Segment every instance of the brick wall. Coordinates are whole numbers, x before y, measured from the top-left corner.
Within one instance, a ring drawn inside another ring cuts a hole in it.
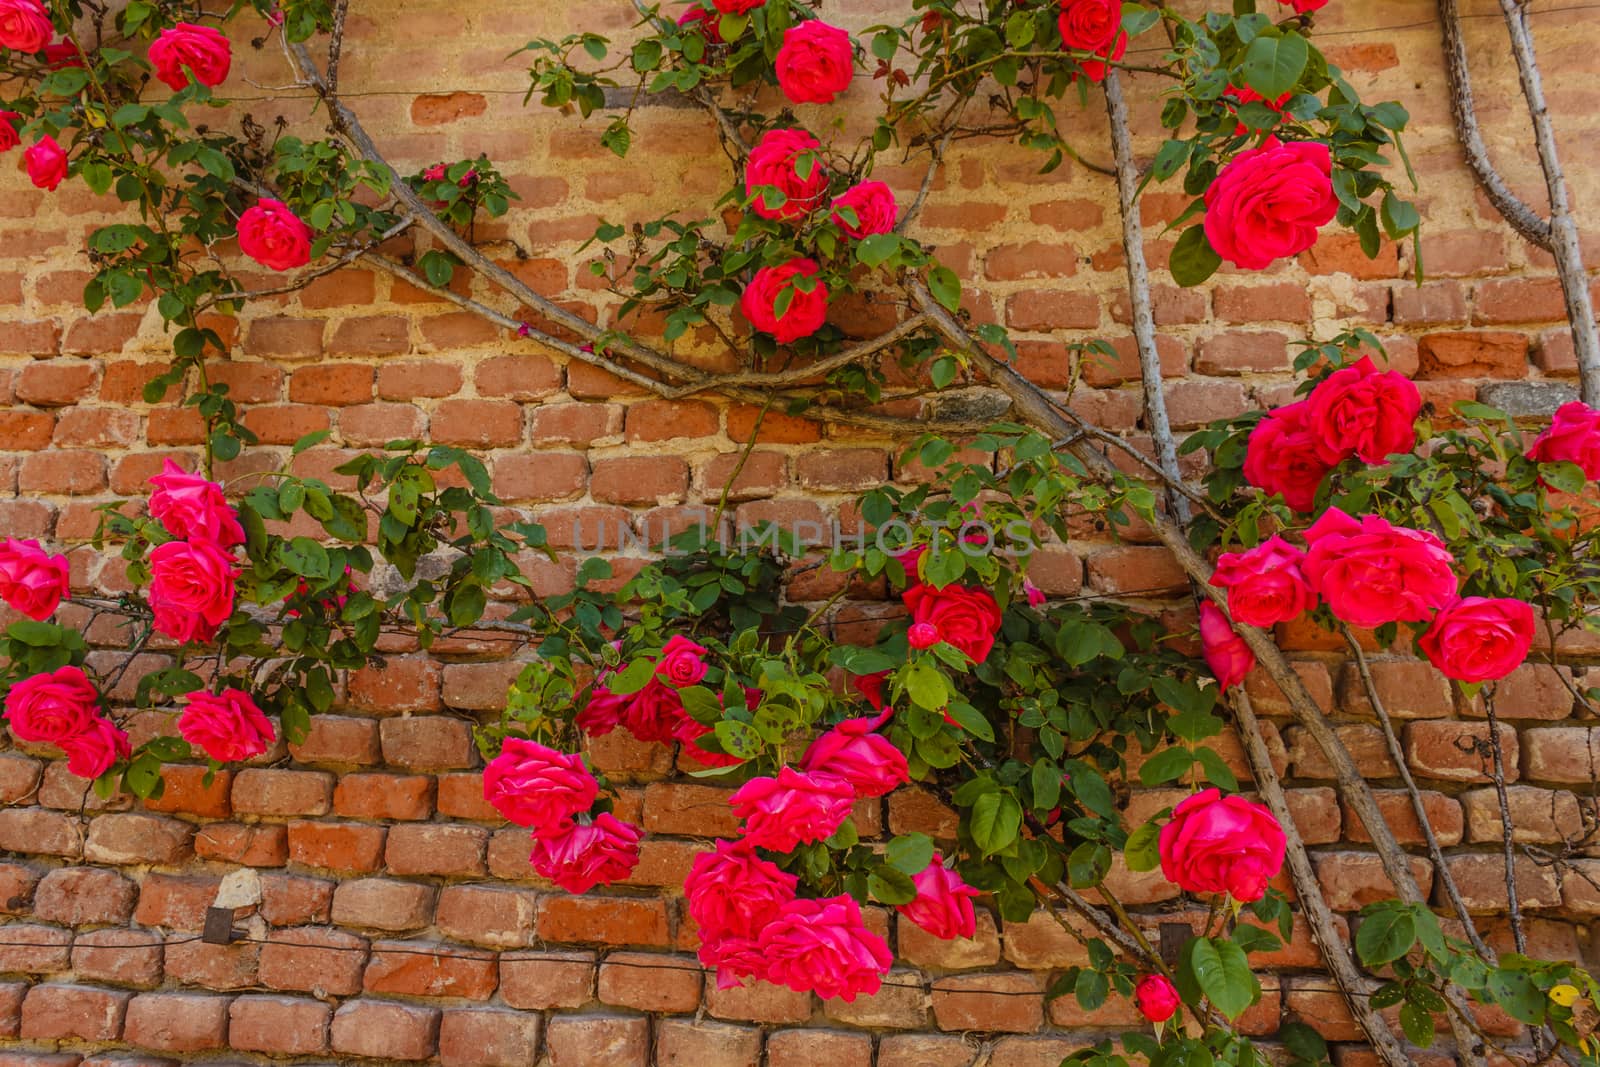
[[[160,802],[102,801],[40,750],[0,750],[0,1064],[143,1062],[384,1059],[464,1064],[644,1064],[800,1066],[961,1067],[988,1050],[990,1067],[1050,1065],[1089,1036],[1136,1023],[1123,1002],[1090,1013],[1042,998],[1054,970],[1084,961],[1076,944],[1044,913],[1018,926],[983,915],[976,940],[945,944],[872,911],[899,958],[884,992],[845,1006],[766,986],[718,992],[693,966],[694,936],[676,889],[704,834],[734,829],[720,789],[674,777],[674,753],[611,735],[594,752],[623,789],[621,812],[650,831],[636,876],[612,890],[574,899],[530,878],[525,838],[483,805],[471,723],[494,713],[517,666],[495,660],[493,644],[458,639],[425,656],[397,644],[384,666],[355,673],[305,742],[205,782],[203,767],[172,767]],[[753,425],[753,411],[708,400],[665,403],[504,337],[444,302],[359,269],[246,310],[231,361],[218,367],[263,442],[224,473],[273,468],[301,434],[328,428],[331,444],[294,459],[296,470],[327,476],[347,452],[406,435],[483,451],[500,497],[547,524],[563,559],[531,570],[541,593],[568,588],[576,566],[572,540],[623,524],[656,535],[712,501]],[[1431,4],[1339,0],[1319,15],[1324,46],[1369,98],[1400,97],[1415,116],[1410,148],[1423,182],[1427,285],[1410,285],[1411,250],[1389,247],[1372,263],[1331,232],[1310,254],[1261,275],[1224,271],[1200,290],[1179,291],[1157,270],[1155,294],[1169,404],[1179,429],[1289,396],[1289,343],[1357,323],[1375,328],[1439,414],[1464,397],[1535,413],[1571,389],[1573,362],[1551,263],[1516,239],[1474,190],[1451,136]],[[718,192],[725,180],[701,115],[674,107],[643,108],[631,161],[612,160],[578,122],[520,108],[521,78],[501,57],[529,37],[626,27],[625,6],[551,2],[492,13],[429,0],[379,21],[354,17],[344,83],[398,162],[420,165],[487,151],[511,176],[523,199],[494,234],[496,256],[591,319],[611,313],[575,251],[599,218],[633,221]],[[138,400],[168,351],[148,307],[88,317],[79,307],[84,229],[111,219],[114,206],[79,189],[43,195],[10,170],[0,176],[0,533],[81,544],[105,500],[139,494],[164,455],[197,452],[198,423],[183,411]],[[1078,166],[1043,177],[1020,149],[961,144],[917,229],[966,279],[972,313],[1013,328],[1027,373],[1049,389],[1069,383],[1064,343],[1106,335],[1122,358],[1087,368],[1073,403],[1102,424],[1137,437],[1139,404],[1110,183]],[[1470,741],[1486,729],[1477,707],[1456,708],[1438,677],[1383,650],[1374,667],[1465,898],[1504,943],[1498,812]],[[1516,674],[1500,701],[1519,841],[1556,844],[1586,823],[1600,740],[1547,667]],[[733,494],[738,520],[845,518],[852,493],[918,471],[898,465],[893,441],[771,415]],[[1387,893],[1359,824],[1339,810],[1323,759],[1287,724],[1268,734],[1333,907],[1346,914]],[[1577,10],[1534,16],[1580,213],[1600,213],[1593,88],[1600,60]],[[1537,203],[1540,189],[1497,16],[1467,22],[1490,147],[1515,186]],[[1267,997],[1243,1022],[1256,1035],[1298,1016],[1337,1042],[1358,1038],[1303,929],[1271,962]],[[1034,575],[1055,596],[1181,584],[1157,547],[1089,541],[1049,549]],[[1389,788],[1397,779],[1348,669],[1324,634],[1294,626],[1281,636],[1370,775]],[[1586,959],[1600,891],[1529,862],[1517,871],[1535,954]],[[236,946],[200,943],[202,916],[226,874],[255,871],[262,905]],[[953,826],[930,797],[906,790],[857,810],[862,835]],[[1157,876],[1112,876],[1149,923],[1195,921]],[[1380,793],[1425,888],[1434,876],[1402,792]],[[76,588],[122,589],[121,562],[74,549]],[[1158,228],[1183,202],[1158,189],[1147,198],[1150,256],[1159,267],[1171,245]],[[1062,117],[1090,157],[1106,157],[1098,110]],[[261,119],[280,111],[314,131],[303,105],[277,96],[235,105]],[[876,0],[830,16],[860,28],[905,6]],[[1160,99],[1148,83],[1135,96],[1136,123],[1150,131]],[[1269,719],[1286,709],[1268,682],[1251,691]],[[269,57],[247,64],[262,85],[286,80]],[[870,329],[882,309],[841,307],[841,319]],[[162,714],[134,717],[136,741],[169,726]],[[875,605],[852,603],[839,621],[870,624]],[[1600,657],[1600,639],[1568,647],[1577,664]],[[907,169],[884,175],[905,195],[921,176]],[[1168,801],[1147,793],[1132,800],[1135,817]],[[93,653],[102,668],[122,655],[108,646]],[[1371,1062],[1353,1043],[1341,1063]]]

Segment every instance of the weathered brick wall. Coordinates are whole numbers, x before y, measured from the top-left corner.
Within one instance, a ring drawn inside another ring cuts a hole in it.
[[[1041,996],[1053,970],[1083,961],[1076,943],[1046,915],[1002,928],[986,913],[975,941],[944,944],[874,912],[900,958],[884,992],[847,1006],[769,987],[716,991],[693,966],[694,935],[676,890],[703,834],[734,830],[721,790],[674,777],[673,752],[606,737],[594,754],[625,787],[620,808],[651,831],[635,878],[611,890],[573,899],[529,877],[526,838],[483,805],[471,724],[496,710],[517,666],[496,660],[496,644],[457,639],[424,656],[397,643],[385,664],[350,676],[337,714],[319,719],[306,741],[206,784],[202,767],[171,768],[159,803],[101,802],[42,750],[0,751],[0,1064],[111,1063],[113,1050],[139,1049],[141,1063],[299,1058],[584,1065],[660,1063],[937,1067],[973,1064],[985,1038],[990,1067],[1051,1065],[1088,1035],[1135,1023],[1122,1002],[1091,1014]],[[569,587],[573,539],[624,523],[657,536],[712,501],[752,428],[753,412],[706,399],[667,404],[504,337],[444,302],[358,269],[246,310],[231,361],[218,367],[263,443],[226,474],[273,468],[301,434],[328,428],[331,444],[293,460],[296,470],[328,474],[346,453],[405,435],[481,449],[509,506],[547,522],[562,562],[532,568],[542,593]],[[1356,323],[1375,327],[1438,413],[1471,396],[1533,411],[1570,386],[1573,364],[1551,262],[1517,240],[1474,190],[1450,132],[1431,4],[1337,0],[1317,17],[1331,56],[1371,98],[1400,97],[1415,116],[1410,147],[1423,183],[1427,285],[1410,285],[1411,251],[1389,247],[1372,263],[1332,232],[1301,260],[1259,275],[1225,271],[1200,290],[1179,291],[1157,270],[1156,302],[1172,417],[1179,428],[1289,396],[1289,342]],[[487,151],[522,192],[494,250],[524,277],[590,318],[610,314],[575,250],[600,217],[627,222],[716,194],[726,181],[703,117],[689,110],[645,107],[630,161],[612,160],[578,122],[520,108],[521,77],[502,57],[526,38],[626,26],[625,4],[462,5],[432,0],[353,20],[344,84],[399,163],[421,164]],[[115,206],[78,190],[42,195],[9,169],[0,179],[0,533],[81,545],[105,500],[140,495],[165,454],[197,454],[198,424],[189,413],[138,399],[167,352],[150,308],[88,316],[80,309],[85,228],[111,219]],[[1063,343],[1102,334],[1116,342],[1120,363],[1087,367],[1073,403],[1103,424],[1137,437],[1139,404],[1110,183],[1078,166],[1037,177],[1036,160],[1008,146],[960,144],[918,228],[965,277],[974,315],[1005,320],[1019,338],[1026,372],[1051,389],[1069,382]],[[1437,676],[1385,650],[1374,667],[1466,899],[1503,943],[1499,816],[1479,758],[1457,744],[1485,731],[1477,708],[1456,708]],[[1555,845],[1588,825],[1600,735],[1545,667],[1517,674],[1500,700],[1519,840]],[[771,415],[733,494],[738,520],[850,518],[850,495],[888,479],[915,479],[885,439]],[[1347,915],[1385,892],[1358,823],[1340,811],[1323,761],[1290,725],[1269,735],[1333,906]],[[1575,193],[1585,220],[1600,214],[1594,92],[1600,61],[1586,12],[1573,8],[1534,16]],[[1486,2],[1467,20],[1485,123],[1496,158],[1529,199],[1541,199],[1498,16]],[[1054,596],[1182,585],[1158,547],[1089,542],[1049,549],[1034,576]],[[1244,1021],[1258,1035],[1295,1015],[1338,1042],[1358,1038],[1303,931],[1270,961],[1267,997]],[[1321,633],[1295,626],[1281,636],[1370,775],[1393,787],[1396,775],[1337,647]],[[1536,954],[1585,959],[1600,891],[1528,861],[1518,872]],[[197,940],[203,914],[226,873],[257,871],[263,900],[244,943],[221,948]],[[857,809],[862,834],[951,827],[930,798],[909,790]],[[1190,920],[1160,878],[1116,873],[1124,898],[1154,922]],[[122,589],[121,562],[73,549],[75,587]],[[1433,879],[1402,792],[1382,793],[1424,887]],[[1156,190],[1147,200],[1151,257],[1160,266],[1170,244],[1158,231],[1182,198]],[[1098,110],[1062,117],[1090,157],[1106,157]],[[237,107],[306,122],[304,105],[274,94]],[[860,28],[903,5],[876,0],[830,16]],[[1141,84],[1135,118],[1148,131],[1160,100]],[[134,716],[136,740],[171,726],[165,714]],[[874,604],[846,604],[840,622],[870,628]],[[284,72],[266,57],[249,65],[262,85],[282,84]],[[1285,711],[1271,685],[1251,687],[1269,718]],[[887,175],[904,196],[919,178],[907,169]],[[841,308],[866,329],[879,312]],[[108,645],[93,654],[103,668],[123,655]],[[1566,651],[1599,658],[1600,639]],[[1167,801],[1136,796],[1135,816]],[[1353,1043],[1341,1063],[1371,1062]]]

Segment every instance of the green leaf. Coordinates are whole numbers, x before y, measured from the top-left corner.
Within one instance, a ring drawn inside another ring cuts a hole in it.
[[[1159,846],[1160,826],[1153,820],[1142,825],[1130,835],[1124,848],[1124,855],[1128,868],[1135,872],[1147,872],[1156,869],[1160,863]]]
[[[947,681],[943,674],[935,668],[925,663],[915,663],[907,669],[902,679],[904,685],[913,702],[920,707],[935,711],[943,709],[948,702],[950,696]]]
[[[295,574],[312,579],[326,579],[330,573],[330,561],[326,549],[320,544],[306,537],[297,537],[290,541],[280,543],[278,547],[278,556],[283,565]]]
[[[1238,790],[1238,779],[1215,751],[1209,747],[1201,746],[1195,750],[1194,756],[1200,764],[1208,782],[1230,793]]]
[[[1391,192],[1386,192],[1382,202],[1380,216],[1386,233],[1392,238],[1399,238],[1416,230],[1420,223],[1420,216],[1414,205],[1398,198]]]
[[[1402,1004],[1399,1013],[1400,1021],[1407,1038],[1414,1044],[1421,1048],[1429,1048],[1433,1042],[1435,1034],[1435,1024],[1432,1014],[1412,1003]]]
[[[953,702],[947,709],[947,714],[965,731],[987,742],[994,742],[995,736],[991,724],[978,710],[963,702]]]
[[[979,797],[972,809],[969,828],[973,840],[987,857],[1011,846],[1016,840],[1023,816],[1021,805],[1010,792],[994,791]]]
[[[1487,985],[1488,991],[1494,1002],[1517,1020],[1530,1025],[1538,1025],[1544,1021],[1547,1000],[1527,973],[1498,968],[1490,974]]]
[[[1231,1020],[1236,1018],[1259,999],[1260,987],[1243,950],[1233,942],[1201,938],[1195,942],[1189,962],[1196,982],[1218,1011]]]
[[[1309,45],[1303,37],[1291,30],[1275,36],[1264,35],[1256,37],[1249,45],[1241,71],[1246,85],[1268,99],[1275,99],[1295,87],[1306,68],[1310,53]]]
[[[917,890],[911,878],[905,873],[892,866],[884,865],[876,868],[868,875],[869,890],[876,899],[885,904],[892,905],[908,904],[917,897]]]
[[[895,868],[908,875],[915,875],[925,870],[932,861],[935,849],[932,839],[922,833],[912,833],[895,837],[886,846],[884,855],[887,862]]]
[[[1187,749],[1180,747],[1173,747],[1158,752],[1144,762],[1139,771],[1140,781],[1147,786],[1155,786],[1177,780],[1190,770],[1195,760],[1195,755]]]
[[[1415,927],[1410,913],[1402,908],[1388,907],[1375,910],[1363,919],[1355,937],[1355,946],[1360,959],[1366,966],[1376,968],[1399,959],[1408,953],[1416,941]]]
[[[1212,248],[1205,235],[1203,226],[1197,225],[1184,230],[1173,249],[1169,263],[1169,269],[1179,286],[1189,287],[1200,284],[1209,278],[1221,265],[1222,259]]]
[[[1062,773],[1060,767],[1050,760],[1041,758],[1034,763],[1031,773],[1032,796],[1035,809],[1046,811],[1059,807]]]
[[[760,753],[762,746],[761,738],[754,727],[749,724],[733,720],[718,721],[714,728],[715,735],[727,754],[747,760],[755,757]]]
[[[954,272],[947,268],[940,266],[930,271],[927,280],[930,291],[938,302],[948,311],[955,312],[959,310],[961,295],[960,281]]]
[[[869,235],[860,241],[856,248],[856,258],[864,265],[875,268],[886,262],[900,251],[901,243],[900,236],[891,233]]]

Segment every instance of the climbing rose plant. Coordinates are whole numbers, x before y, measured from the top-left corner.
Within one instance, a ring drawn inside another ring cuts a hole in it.
[[[726,783],[740,833],[697,856],[684,888],[704,963],[724,986],[756,978],[846,1000],[878,991],[892,955],[861,909],[876,902],[939,938],[972,937],[980,895],[1012,922],[1064,901],[1077,911],[1092,966],[1066,970],[1050,991],[1090,1007],[1126,995],[1154,1028],[1070,1057],[1102,1065],[1266,1062],[1233,1022],[1262,995],[1248,957],[1280,948],[1296,912],[1282,889],[1289,830],[1246,794],[1212,742],[1256,657],[1237,629],[1310,620],[1394,645],[1403,625],[1424,658],[1481,700],[1545,638],[1595,617],[1594,524],[1581,499],[1600,474],[1600,412],[1571,403],[1530,443],[1503,414],[1469,403],[1436,428],[1369,335],[1306,346],[1303,401],[1210,426],[1184,443],[1212,460],[1189,536],[1213,560],[1223,607],[1205,598],[1193,630],[1109,601],[1049,601],[1026,576],[1037,531],[1069,539],[1071,511],[1121,530],[1156,520],[1169,484],[1094,472],[1032,426],[1003,422],[961,444],[931,433],[908,452],[937,475],[924,487],[875,489],[859,501],[864,521],[897,537],[827,559],[840,582],[886,582],[903,609],[868,648],[838,642],[825,617],[784,597],[800,549],[779,532],[739,551],[693,534],[618,589],[604,560],[586,560],[573,593],[538,600],[519,562],[548,553],[542,527],[501,517],[482,461],[458,449],[402,441],[339,465],[353,492],[283,469],[224,485],[215,467],[256,442],[206,364],[226,352],[224,320],[253,298],[232,251],[297,286],[358,259],[443,291],[459,271],[487,271],[471,240],[478,221],[507,213],[514,194],[485,156],[399,174],[357,138],[328,72],[311,78],[300,42],[341,29],[324,0],[251,1],[220,16],[191,3],[131,3],[115,13],[73,0],[0,0],[0,46],[13,95],[0,110],[0,151],[21,150],[30,181],[51,192],[73,177],[140,210],[91,234],[87,308],[129,306],[149,293],[173,335],[174,362],[145,392],[152,403],[175,391],[207,426],[199,471],[168,461],[140,507],[106,506],[94,546],[120,549],[130,592],[73,596],[67,556],[33,541],[0,541],[0,598],[22,616],[0,638],[5,723],[19,743],[57,748],[102,793],[160,794],[164,763],[203,756],[214,768],[266,754],[335,704],[338,673],[366,665],[396,633],[423,647],[463,633],[509,633],[533,652],[497,721],[480,729],[486,801],[529,834],[533,871],[574,894],[625,879],[638,864],[641,831],[615,816],[613,786],[585,755],[589,739],[617,730],[678,747],[703,778]],[[1025,0],[968,8],[917,0],[909,17],[854,38],[799,0],[717,0],[668,12],[647,7],[624,55],[595,33],[527,43],[531,98],[590,117],[615,89],[684,93],[709,107],[737,167],[715,214],[600,226],[594,275],[622,300],[617,325],[566,348],[537,322],[492,320],[580,360],[643,359],[629,326],[657,312],[668,343],[705,326],[756,368],[783,354],[823,360],[819,383],[768,400],[859,415],[896,394],[881,366],[853,355],[829,311],[841,295],[927,289],[946,316],[961,314],[960,280],[906,230],[925,199],[871,177],[880,156],[940,155],[955,137],[1006,137],[1039,152],[1043,170],[1083,156],[1056,128],[1056,105],[1117,78],[1133,39],[1162,40],[1151,73],[1170,82],[1149,182],[1179,181],[1190,204],[1174,223],[1173,278],[1196,285],[1224,263],[1255,271],[1313,247],[1329,223],[1351,228],[1365,251],[1417,233],[1419,215],[1385,177],[1407,119],[1399,104],[1366,105],[1313,44],[1315,0],[1200,15],[1114,0]],[[1491,962],[1424,907],[1391,901],[1369,907],[1353,940],[1411,1041],[1428,1046],[1450,995],[1491,1002],[1593,1064],[1594,981],[1574,964],[1508,955]],[[278,38],[335,113],[337,134],[314,142],[244,124],[238,133],[189,121],[233,76],[236,41]],[[1152,951],[1115,896],[1117,868],[1156,871],[1212,909],[1174,964]],[[133,705],[170,714],[173,728],[134,746],[109,697],[128,667],[91,672],[88,635],[109,624],[129,650],[168,650],[172,663],[138,678]],[[916,782],[957,812],[952,839],[902,833],[882,846],[859,840],[854,807]],[[883,110],[863,142],[823,141],[792,110],[754,111],[769,86],[788,104],[826,106],[876,91]],[[891,347],[933,389],[976,381],[970,354],[941,342],[926,311]],[[1180,798],[1137,827],[1122,817],[1131,786],[1171,788]],[[1290,1025],[1279,1035],[1296,1063],[1326,1060],[1315,1032]],[[382,259],[385,241],[421,226],[436,239],[403,262]],[[599,135],[620,156],[632,148],[629,107]],[[1010,354],[1004,330],[981,326],[979,341]],[[749,92],[732,110],[717,102],[726,88]]]

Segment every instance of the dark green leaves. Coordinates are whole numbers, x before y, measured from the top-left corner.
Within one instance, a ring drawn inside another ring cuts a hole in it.
[[[1291,29],[1278,34],[1264,32],[1250,43],[1240,71],[1246,85],[1268,99],[1274,100],[1295,87],[1306,68],[1310,53],[1310,47],[1305,39]]]
[[[1197,285],[1208,279],[1221,265],[1221,258],[1212,248],[1204,233],[1203,226],[1196,225],[1184,230],[1174,248],[1170,258],[1169,267],[1174,279],[1179,285],[1187,287]]]
[[[1260,998],[1261,989],[1243,950],[1232,941],[1199,938],[1189,944],[1187,953],[1188,967],[1199,989],[1225,1017],[1235,1019]]]

